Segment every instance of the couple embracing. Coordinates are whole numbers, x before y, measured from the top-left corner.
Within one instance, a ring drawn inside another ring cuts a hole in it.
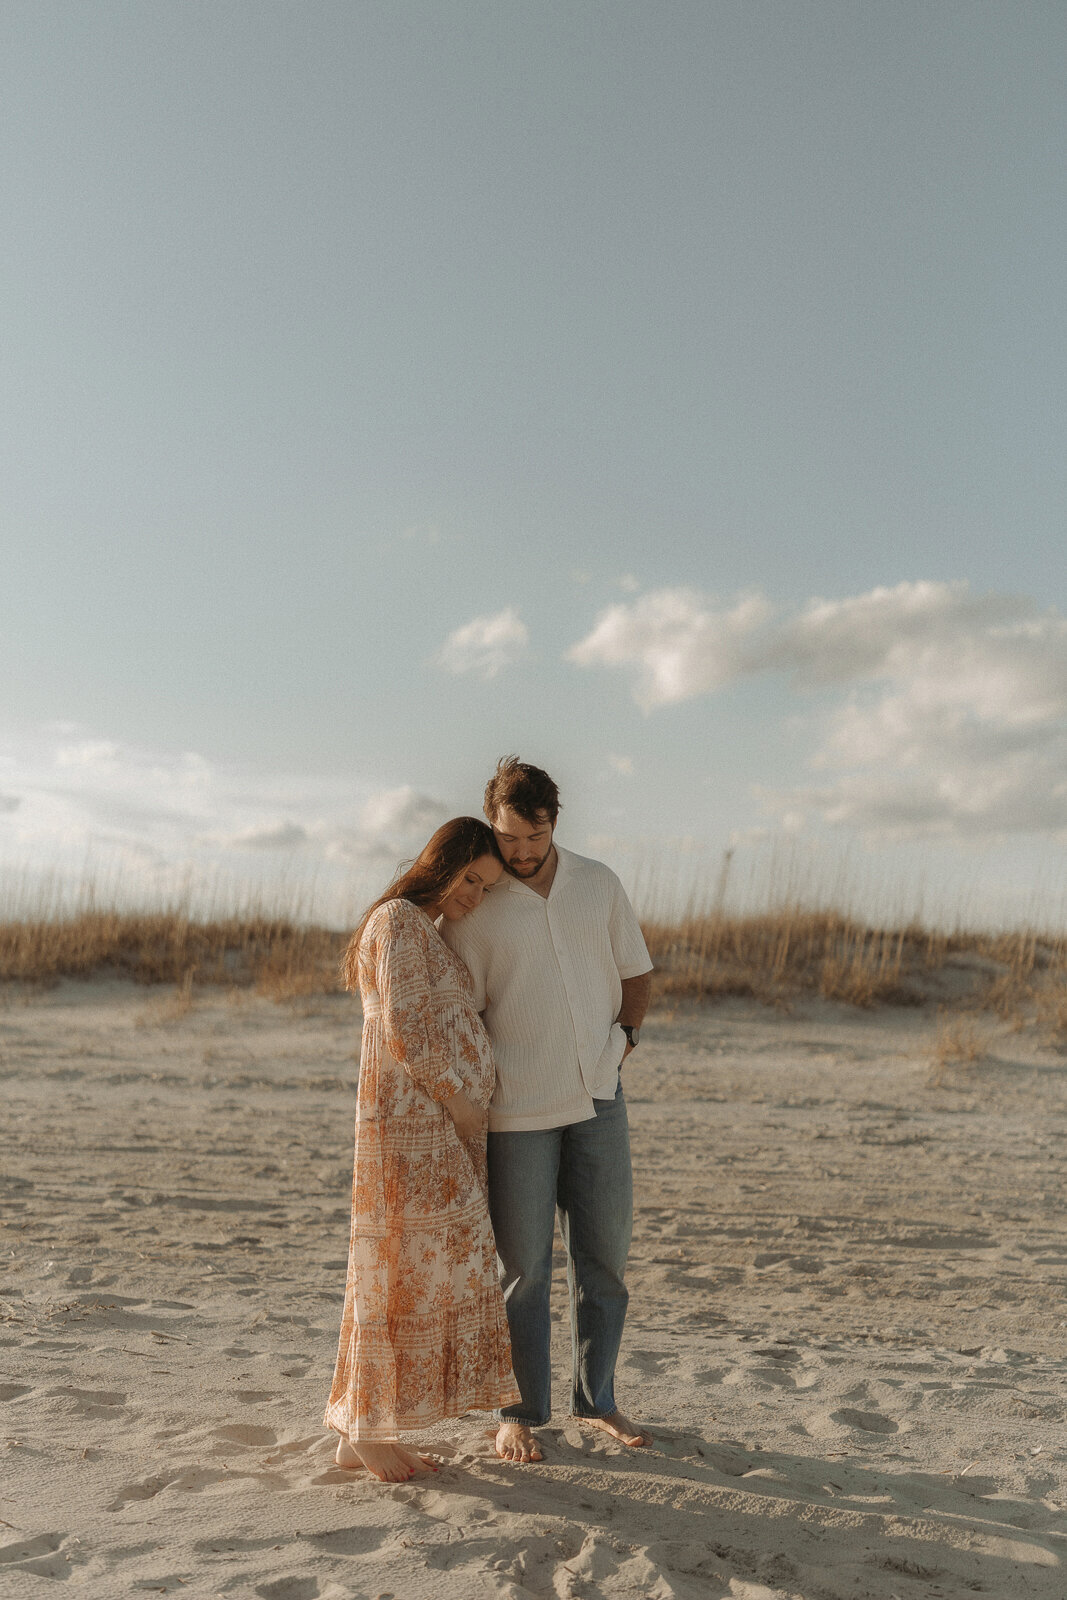
[[[486,823],[457,817],[437,830],[417,859],[368,910],[347,948],[345,978],[362,993],[364,1020],[357,1108],[349,1268],[336,1370],[324,1421],[341,1435],[336,1461],[393,1482],[436,1468],[400,1435],[477,1408],[498,1411],[497,1454],[516,1463],[543,1459],[533,1429],[548,1422],[551,1413],[550,1296],[554,1226],[557,1215],[569,1265],[574,1416],[635,1447],[652,1441],[615,1406],[614,1373],[627,1305],[624,1272],[632,1223],[632,1182],[621,1064],[636,1044],[649,996],[651,964],[635,915],[616,876],[605,866],[554,844],[559,792],[548,774],[509,756],[500,762],[484,793]]]

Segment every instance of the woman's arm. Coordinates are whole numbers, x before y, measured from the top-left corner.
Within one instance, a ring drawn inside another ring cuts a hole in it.
[[[431,1099],[442,1104],[464,1093],[463,1083],[454,1065],[454,1045],[433,993],[428,964],[428,938],[432,933],[421,914],[409,903],[399,899],[386,902],[377,914],[374,933],[376,985],[381,1002],[385,1040],[391,1054]]]

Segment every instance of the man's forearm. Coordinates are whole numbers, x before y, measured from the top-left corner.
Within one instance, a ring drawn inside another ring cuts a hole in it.
[[[650,972],[635,977],[621,980],[622,992],[621,1008],[618,1019],[620,1025],[640,1027],[646,1013],[650,999],[652,974]]]

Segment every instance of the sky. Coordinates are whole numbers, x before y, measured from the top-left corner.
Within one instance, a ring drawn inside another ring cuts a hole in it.
[[[1067,286],[1067,9],[1037,0],[343,0],[135,0],[9,0],[0,13],[0,297],[0,905],[86,879],[128,897],[265,890],[343,921],[447,815],[476,812],[497,757],[511,751],[553,773],[564,797],[558,841],[684,896],[717,894],[729,855],[728,897],[834,892],[879,912],[1062,923],[1067,905]]]

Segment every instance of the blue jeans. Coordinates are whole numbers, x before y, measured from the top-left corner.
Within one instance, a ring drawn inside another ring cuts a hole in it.
[[[594,1100],[596,1118],[559,1128],[526,1132],[492,1132],[488,1135],[489,1203],[510,1330],[514,1372],[523,1403],[504,1408],[499,1415],[535,1426],[548,1422],[551,1412],[550,1304],[554,1220],[557,1216],[567,1256],[572,1342],[573,1415],[589,1417],[604,1416],[615,1410],[614,1373],[629,1298],[623,1279],[632,1230],[632,1178],[626,1107],[621,1084],[613,1100]]]

